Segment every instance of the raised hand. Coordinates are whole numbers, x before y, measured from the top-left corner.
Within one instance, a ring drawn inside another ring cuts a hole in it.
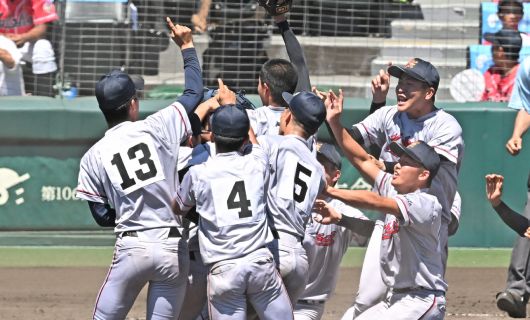
[[[486,182],[486,192],[487,198],[493,207],[497,206],[501,203],[502,191],[504,177],[500,175],[496,174],[489,174],[485,176]]]
[[[188,27],[177,24],[175,25],[169,17],[166,17],[166,21],[168,25],[171,34],[170,35],[173,40],[182,50],[184,49],[193,47],[192,30]]]
[[[386,97],[388,93],[390,86],[390,75],[387,70],[380,69],[379,74],[373,78],[371,83],[372,97],[374,103],[381,103],[386,101]],[[388,65],[389,68],[392,64],[390,61]]]
[[[315,221],[326,225],[340,222],[342,215],[338,212],[324,200],[317,199],[315,203],[313,208],[318,215],[318,216],[314,218]]]
[[[339,94],[338,96],[330,89],[324,102],[326,107],[326,120],[330,123],[339,121],[341,115],[343,110],[343,104],[344,98],[342,89],[339,89]]]
[[[217,99],[220,105],[236,104],[236,102],[237,102],[235,93],[227,87],[224,83],[222,79],[218,79],[218,84],[219,86],[217,94]]]

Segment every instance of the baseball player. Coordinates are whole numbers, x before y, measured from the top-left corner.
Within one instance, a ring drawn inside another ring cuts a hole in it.
[[[284,110],[287,105],[282,97],[282,92],[287,92],[291,93],[303,91],[310,91],[311,87],[308,70],[303,50],[299,42],[290,27],[284,13],[289,7],[283,7],[282,14],[276,13],[279,6],[278,1],[259,1],[260,5],[264,7],[267,12],[272,15],[277,26],[284,41],[289,58],[291,62],[283,59],[272,59],[266,62],[262,67],[258,81],[257,90],[264,107],[253,110],[248,110],[249,118],[254,132],[256,136],[267,134],[279,134],[280,118]],[[282,5],[288,2],[290,6],[290,1],[284,1]]]
[[[200,253],[200,249],[198,237],[198,218],[196,215],[195,207],[192,209],[196,216],[192,217],[190,212],[183,221],[184,229],[184,237],[188,239],[188,245],[190,260],[190,264],[187,289],[183,305],[185,305],[180,314],[179,320],[184,320],[207,319],[208,315],[207,302],[207,281],[208,269],[203,262]],[[182,147],[182,151],[186,156],[180,157],[177,166],[180,182],[184,176],[192,166],[203,163],[210,159],[216,152],[214,143],[210,141],[202,142],[202,126],[194,134],[196,137],[192,146]],[[195,111],[197,117],[193,118],[200,123],[219,107],[218,97],[214,97],[200,104]]]
[[[406,146],[413,142],[421,140],[434,147],[441,157],[440,169],[431,186],[429,192],[437,196],[443,209],[441,240],[442,247],[446,249],[448,237],[448,230],[451,219],[451,210],[456,192],[458,170],[463,156],[464,143],[462,137],[462,130],[456,119],[442,110],[435,107],[434,103],[436,91],[439,83],[439,76],[435,67],[427,61],[415,57],[404,66],[391,65],[388,69],[389,74],[399,78],[396,93],[398,100],[397,105],[380,108],[358,124],[354,125],[350,133],[356,141],[368,148],[371,144],[375,144],[381,147],[380,159],[392,167],[398,158],[390,152],[389,143],[396,142]],[[372,292],[368,292],[366,297],[361,299],[363,305],[357,305],[357,315],[372,304],[377,302],[377,297],[384,293],[384,286],[372,286]],[[376,259],[376,255],[367,252],[364,259]],[[342,92],[337,99],[334,93],[329,94],[342,104]],[[442,257],[445,266],[447,258],[447,250],[443,251]],[[370,277],[374,273],[363,272],[360,277]],[[350,151],[343,149],[346,155]],[[452,226],[455,231],[457,226]],[[373,280],[374,284],[379,280]]]
[[[203,87],[199,62],[193,43],[190,28],[174,24],[167,18],[172,38],[182,51],[185,74],[185,92],[176,102],[141,121],[137,121],[139,104],[136,97],[135,85],[127,74],[116,70],[102,77],[96,85],[96,98],[109,127],[105,135],[81,159],[77,197],[87,200],[91,211],[97,223],[103,226],[114,226],[117,239],[112,265],[97,298],[93,319],[124,319],[144,285],[149,282],[146,319],[176,319],[180,311],[186,288],[189,260],[186,243],[179,231],[181,224],[172,212],[171,203],[178,183],[175,163],[178,157],[179,147],[191,133],[187,113],[192,112],[201,99]]]
[[[530,258],[530,241],[524,238],[518,238],[513,247],[505,290],[497,294],[496,301],[499,309],[507,312],[510,317],[526,317],[526,305],[528,301],[530,293]],[[516,157],[522,149],[523,135],[527,132],[530,127],[530,59],[526,58],[521,64],[516,79],[516,81],[508,107],[519,110],[515,119],[512,136],[506,143],[507,152]],[[530,199],[529,197],[524,214],[526,218],[530,218]]]
[[[325,186],[324,171],[309,148],[313,145],[308,140],[318,129],[324,120],[326,111],[322,100],[311,92],[303,91],[294,96],[284,91],[283,96],[289,107],[283,111],[280,121],[279,135],[263,135],[258,137],[258,141],[269,156],[269,163],[271,171],[271,180],[267,196],[268,213],[271,218],[271,227],[276,238],[271,248],[279,265],[279,269],[293,306],[305,288],[307,278],[308,264],[306,252],[302,245],[302,240],[305,234],[305,227],[312,211],[312,207],[317,196]]]
[[[304,238],[303,245],[306,250],[309,262],[308,281],[304,291],[296,303],[294,314],[296,320],[316,320],[321,319],[326,301],[328,300],[335,288],[338,276],[338,270],[343,256],[352,240],[356,240],[359,244],[364,244],[372,232],[363,231],[359,234],[335,224],[325,225],[317,223],[310,219],[306,228],[306,234]],[[334,186],[340,177],[341,157],[333,145],[325,143],[317,143],[317,159],[324,169],[327,185]],[[326,198],[325,200],[336,210],[347,216],[362,219],[367,219],[359,210],[348,206],[336,199]],[[312,212],[312,217],[316,218],[316,213]]]
[[[352,162],[365,178],[373,183],[375,192],[327,188],[326,193],[330,196],[360,208],[375,210],[386,213],[380,251],[380,259],[381,277],[389,289],[384,300],[360,314],[356,319],[443,319],[445,314],[445,293],[447,286],[443,278],[443,265],[440,258],[441,250],[439,235],[441,228],[442,208],[436,197],[427,193],[425,189],[429,187],[440,166],[440,158],[434,148],[422,141],[417,141],[405,147],[395,142],[389,145],[393,153],[400,157],[399,162],[395,167],[393,176],[384,172],[374,163],[369,155],[340,126],[338,112],[328,118],[339,144],[349,149]],[[317,200],[316,209],[324,218],[321,222],[326,223],[334,222],[349,228],[367,224],[364,220],[352,218],[342,215],[323,200]],[[328,108],[328,113],[334,113],[333,109]]]
[[[185,176],[178,194],[174,208],[176,214],[184,214],[195,205],[197,212],[200,216],[198,233],[201,256],[208,269],[208,298],[210,319],[246,319],[247,298],[261,319],[292,319],[292,308],[280,277],[276,271],[273,256],[266,246],[273,239],[268,224],[266,206],[267,187],[269,180],[268,156],[258,145],[248,146],[243,154],[239,152],[249,137],[249,121],[245,110],[237,105],[226,105],[219,108],[212,116],[212,131],[217,153],[214,157],[204,163],[192,167]]]

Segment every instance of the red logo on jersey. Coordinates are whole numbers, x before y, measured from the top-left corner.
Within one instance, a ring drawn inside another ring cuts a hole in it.
[[[392,135],[388,138],[392,141],[398,141],[402,138],[401,137],[399,134],[396,134]]]
[[[334,244],[334,238],[336,234],[336,231],[332,231],[330,235],[326,235],[322,233],[318,233],[316,234],[315,243],[318,246],[330,246]]]
[[[392,221],[391,223],[385,224],[382,237],[383,240],[387,240],[391,238],[393,234],[395,234],[399,232],[400,227],[398,222],[396,221]]]

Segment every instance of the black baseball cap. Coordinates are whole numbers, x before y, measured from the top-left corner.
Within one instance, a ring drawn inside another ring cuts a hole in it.
[[[485,33],[484,39],[491,43],[496,47],[502,47],[505,53],[508,53],[514,55],[518,55],[521,49],[522,45],[522,40],[520,32],[510,29],[502,29],[497,32],[493,33]]]
[[[393,65],[388,68],[389,74],[400,79],[403,74],[405,74],[417,80],[427,83],[431,87],[432,87],[436,90],[438,89],[440,78],[439,74],[436,68],[429,62],[419,58],[413,58],[407,62],[404,66],[399,66]]]
[[[326,118],[326,109],[322,100],[312,92],[306,91],[302,91],[295,94],[294,95],[288,92],[283,92],[282,95],[283,99],[287,102],[289,108],[298,122],[303,125],[305,130],[309,133],[312,134],[317,131],[320,126]]]
[[[400,144],[396,142],[392,142],[389,147],[392,152],[401,157],[404,154],[408,155],[412,159],[420,164],[431,173],[431,176],[434,176],[438,170],[440,165],[440,158],[433,147],[422,141],[419,141],[412,143],[408,146],[404,147]]]
[[[112,111],[123,105],[136,95],[136,88],[134,83],[130,77],[125,73],[119,70],[114,70],[109,73],[101,77],[99,81],[96,83],[95,94],[100,108],[103,112]]]
[[[321,155],[334,165],[336,168],[340,169],[342,161],[341,162],[341,157],[334,145],[327,143],[319,142],[318,141],[316,145],[317,149],[317,155],[319,154]]]
[[[250,126],[250,122],[246,111],[241,105],[235,104],[237,105],[226,105],[220,107],[213,113],[211,123],[213,134],[219,136],[233,138],[239,138],[247,136]]]

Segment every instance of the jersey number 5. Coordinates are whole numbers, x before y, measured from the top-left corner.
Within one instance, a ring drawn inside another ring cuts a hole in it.
[[[141,152],[142,157],[137,160],[142,165],[147,165],[147,170],[145,173],[142,168],[135,171],[136,178],[140,180],[144,181],[153,177],[157,175],[157,170],[155,164],[151,159],[151,154],[148,147],[145,143],[140,143],[128,149],[127,154],[128,158],[132,160],[137,158],[137,153]],[[136,184],[135,180],[129,176],[122,158],[120,153],[115,153],[112,159],[111,164],[116,166],[123,182],[120,185],[124,190]]]
[[[311,177],[312,172],[310,170],[299,163],[298,163],[295,171],[294,184],[293,197],[296,202],[301,203],[304,201],[308,188],[307,182],[301,179],[301,174],[303,174],[308,177]]]
[[[252,212],[250,208],[252,203],[247,198],[244,181],[236,181],[230,193],[227,201],[227,205],[228,209],[235,209],[240,208],[239,214],[239,218],[246,218],[252,216]],[[238,197],[239,201],[236,201],[236,197]]]

